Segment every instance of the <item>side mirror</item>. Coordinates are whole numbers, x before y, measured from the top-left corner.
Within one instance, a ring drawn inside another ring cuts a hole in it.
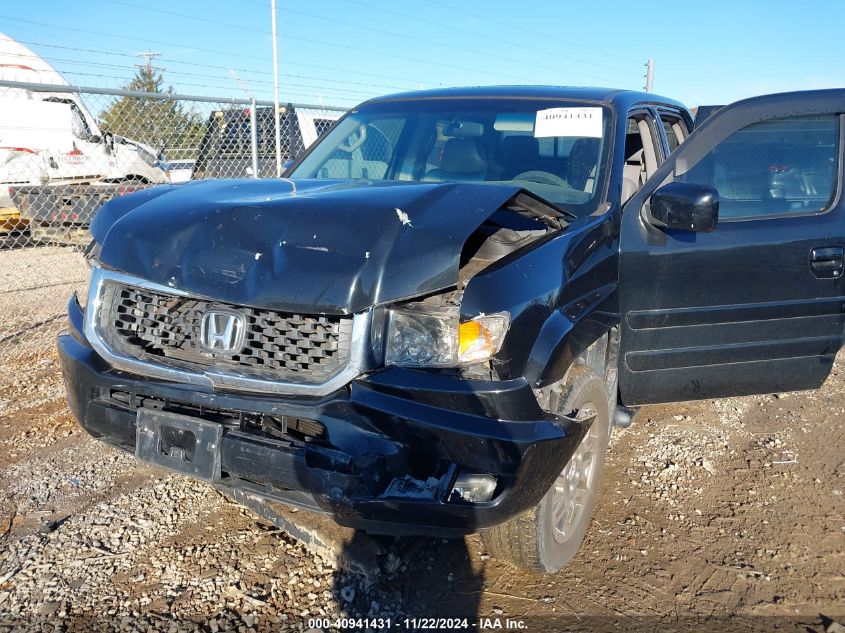
[[[655,226],[663,228],[699,232],[708,232],[714,230],[718,224],[719,195],[717,190],[708,186],[678,182],[673,182],[659,188],[650,197],[648,221]]]
[[[114,150],[115,144],[114,136],[111,132],[107,132],[102,135],[102,141],[106,149],[106,153],[110,153]]]

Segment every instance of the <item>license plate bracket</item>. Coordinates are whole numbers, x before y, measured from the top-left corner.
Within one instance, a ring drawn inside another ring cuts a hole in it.
[[[136,457],[139,461],[163,467],[207,481],[219,481],[221,472],[221,452],[220,448],[223,432],[222,425],[192,417],[168,412],[141,408],[138,413],[136,427]]]

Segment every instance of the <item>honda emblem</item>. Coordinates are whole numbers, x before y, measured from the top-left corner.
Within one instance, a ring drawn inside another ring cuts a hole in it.
[[[200,344],[206,351],[230,354],[242,350],[245,332],[245,320],[243,315],[233,312],[217,310],[211,310],[204,313],[202,317],[200,331]]]

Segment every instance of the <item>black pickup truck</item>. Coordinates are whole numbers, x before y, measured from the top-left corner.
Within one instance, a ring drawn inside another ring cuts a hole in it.
[[[264,498],[330,514],[339,523],[376,533],[457,535],[480,531],[494,554],[527,568],[556,571],[575,554],[590,523],[611,428],[629,423],[636,405],[820,387],[828,375],[845,329],[845,289],[842,282],[845,209],[842,200],[845,89],[757,97],[722,108],[693,133],[691,117],[682,104],[650,94],[592,88],[490,87],[413,93],[374,99],[351,110],[279,180],[218,180],[152,188],[110,201],[94,219],[89,257],[93,270],[88,298],[69,302],[70,329],[58,341],[71,410],[92,435],[135,454],[140,460]]]

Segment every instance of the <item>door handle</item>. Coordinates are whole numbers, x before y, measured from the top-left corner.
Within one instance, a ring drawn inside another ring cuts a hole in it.
[[[811,249],[810,266],[815,276],[822,278],[836,278],[841,276],[845,267],[845,249],[840,246],[824,247]]]

